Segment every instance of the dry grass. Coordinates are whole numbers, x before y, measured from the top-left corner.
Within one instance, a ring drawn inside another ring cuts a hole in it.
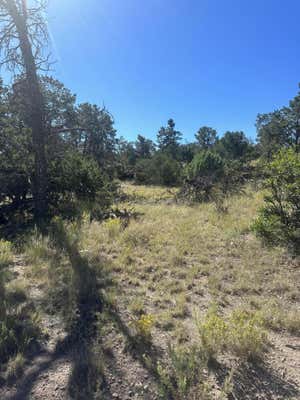
[[[11,263],[13,259],[13,255],[11,243],[7,241],[1,239],[0,242],[0,268],[4,268],[5,267]]]
[[[282,248],[267,248],[251,233],[250,226],[263,200],[263,193],[248,189],[245,194],[230,198],[227,213],[219,213],[213,204],[187,205],[173,201],[175,190],[171,192],[164,188],[127,185],[122,187],[127,196],[125,201],[118,204],[118,208],[134,209],[139,216],[131,220],[126,229],[120,219],[112,219],[102,223],[85,221],[79,226],[70,224],[66,226],[69,237],[75,237],[79,253],[96,271],[109,278],[114,283],[109,287],[104,280],[100,293],[110,307],[118,311],[127,327],[140,336],[151,338],[151,343],[165,351],[161,361],[163,366],[167,359],[172,362],[167,350],[169,342],[174,346],[195,346],[200,353],[222,358],[227,353],[239,360],[264,358],[269,330],[298,334],[300,326],[299,299],[299,275],[298,260],[291,258]],[[37,237],[31,241],[27,251],[30,278],[35,279],[50,293],[48,298],[58,299],[55,304],[71,304],[73,297],[70,283],[74,278],[70,261],[66,255],[54,249],[50,240]],[[178,367],[177,385],[188,399],[190,391],[185,385],[186,379],[192,387],[199,373],[194,370],[199,362],[184,358],[181,351],[173,351],[173,361]],[[209,321],[205,317],[211,303],[221,311]],[[191,367],[191,375],[187,377],[182,373],[182,364]],[[229,340],[224,343],[223,329],[230,331]],[[211,333],[218,326],[220,337],[214,337]],[[206,389],[202,385],[199,392],[203,394]],[[159,364],[153,367],[159,372]],[[201,368],[205,368],[203,363],[201,358]],[[199,337],[199,325],[202,330]]]
[[[170,195],[162,188],[127,185],[123,189],[132,196],[143,201],[136,200],[135,209],[141,216],[136,220],[131,220],[127,228],[123,229],[119,220],[111,220],[101,224],[95,222],[83,225],[83,233],[80,245],[82,250],[95,257],[105,254],[115,280],[122,289],[124,298],[119,298],[119,303],[127,304],[132,303],[129,309],[134,315],[140,308],[156,316],[157,325],[160,326],[160,320],[190,319],[196,309],[206,308],[213,300],[230,309],[235,307],[249,304],[249,299],[258,299],[262,302],[280,299],[281,307],[287,307],[297,296],[299,280],[297,268],[293,268],[293,262],[283,249],[263,247],[259,240],[253,236],[250,230],[251,223],[262,202],[263,194],[259,192],[255,193],[249,189],[245,195],[232,197],[227,214],[219,214],[212,204],[189,205],[160,202],[154,203],[150,201]],[[125,202],[118,206],[128,208],[129,204]]]
[[[9,359],[6,370],[5,375],[7,380],[9,381],[13,380],[17,378],[20,378],[23,373],[24,366],[25,362],[25,360],[24,356],[20,353],[17,354],[17,355]]]
[[[180,204],[147,204],[136,202],[135,209],[141,216],[136,220],[132,220],[126,230],[122,229],[120,221],[110,220],[103,224],[94,223],[84,225],[81,246],[84,251],[95,256],[105,253],[111,261],[111,268],[116,271],[116,279],[126,282],[139,283],[145,293],[150,292],[149,300],[157,297],[161,300],[170,296],[174,299],[183,292],[192,292],[205,285],[208,289],[207,295],[212,298],[218,297],[223,293],[240,297],[258,295],[292,297],[292,293],[297,293],[295,276],[296,272],[290,269],[290,260],[282,249],[267,249],[250,232],[250,225],[262,201],[262,194],[249,192],[246,196],[233,197],[227,214],[219,215],[212,204],[203,204],[192,207]],[[150,199],[156,191],[160,194],[164,189],[125,185],[125,189],[135,193],[137,198]],[[122,203],[120,207],[128,207],[128,203]],[[133,285],[129,284],[127,290]]]
[[[123,183],[122,188],[125,194],[130,201],[137,202],[155,203],[160,201],[173,200],[175,195],[178,193],[178,189],[174,188],[170,189],[165,187],[146,185],[148,186],[142,185],[133,185],[130,183]]]

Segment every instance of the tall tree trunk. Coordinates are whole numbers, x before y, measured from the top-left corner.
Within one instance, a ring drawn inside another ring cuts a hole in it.
[[[18,9],[14,1],[9,1],[8,6],[10,9],[10,13],[14,21],[18,34],[25,70],[28,95],[28,102],[26,102],[29,123],[32,133],[32,141],[34,156],[34,170],[33,189],[34,211],[34,215],[37,222],[41,222],[47,213],[47,166],[45,148],[46,127],[45,122],[44,102],[37,73],[37,70],[31,44],[29,39],[27,25],[27,12],[26,1],[23,0],[23,13]]]

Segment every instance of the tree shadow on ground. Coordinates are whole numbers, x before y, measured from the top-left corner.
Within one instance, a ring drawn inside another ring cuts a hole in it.
[[[258,398],[269,399],[276,397],[284,399],[293,398],[297,398],[300,394],[299,388],[297,386],[294,382],[289,382],[278,375],[279,374],[263,363],[244,363],[235,370],[232,379],[232,385],[233,389],[229,398],[234,399],[241,399],[250,400]],[[225,379],[229,374],[229,370],[226,366],[216,363],[214,371],[218,382],[221,386]]]
[[[105,360],[105,352],[101,343],[101,325],[99,328],[99,315],[105,311],[109,321],[113,323],[116,329],[124,338],[126,343],[125,351],[141,365],[155,384],[165,391],[169,398],[168,391],[161,379],[157,369],[158,360],[162,358],[162,350],[153,344],[150,338],[141,337],[133,333],[123,319],[119,310],[104,297],[101,289],[105,289],[114,284],[106,269],[98,264],[94,265],[87,257],[82,256],[75,242],[71,242],[61,224],[56,231],[54,236],[60,240],[58,246],[66,250],[74,275],[74,282],[76,297],[76,313],[67,335],[63,342],[58,343],[56,352],[62,352],[71,350],[74,356],[72,372],[69,381],[69,392],[73,399],[92,399],[96,391],[100,391],[105,398],[112,398],[102,365],[98,365],[96,353]],[[116,360],[110,356],[110,371],[117,375],[118,369],[113,364]],[[104,320],[100,318],[100,324]]]
[[[105,376],[103,366],[97,362],[97,355],[104,360],[106,356],[101,344],[101,337],[97,339],[102,330],[98,323],[98,317],[104,310],[109,319],[123,336],[127,344],[126,349],[134,359],[138,360],[141,365],[154,379],[158,383],[160,379],[156,366],[161,350],[156,348],[149,340],[141,340],[134,335],[120,316],[118,310],[104,298],[100,289],[105,288],[113,282],[101,266],[92,265],[88,258],[81,255],[76,245],[70,242],[65,232],[60,232],[59,237],[63,246],[67,253],[75,275],[74,281],[76,288],[76,312],[74,320],[71,324],[67,337],[57,345],[57,353],[70,351],[73,355],[73,363],[72,372],[69,381],[69,394],[75,399],[92,399],[96,392],[100,391],[105,398],[112,398]],[[110,353],[111,372],[117,371],[112,364],[114,360]]]
[[[52,226],[53,243],[58,253],[63,251],[69,259],[72,270],[72,292],[75,296],[71,318],[66,325],[68,326],[67,335],[64,339],[58,342],[54,351],[42,351],[37,354],[32,356],[30,361],[33,366],[28,368],[25,375],[17,384],[17,388],[4,396],[4,400],[21,400],[30,399],[32,390],[34,386],[42,374],[51,368],[55,362],[61,358],[66,357],[72,361],[72,370],[69,385],[69,391],[73,398],[78,399],[91,399],[101,379],[101,372],[92,361],[96,358],[92,352],[93,341],[96,331],[97,314],[102,312],[102,301],[99,295],[98,284],[98,278],[94,268],[91,268],[87,258],[81,256],[76,243],[71,240],[64,228],[63,225],[58,223]],[[105,378],[103,377],[101,385],[105,385]]]
[[[44,360],[28,373],[20,383],[15,394],[6,396],[4,400],[21,400],[31,399],[30,394],[35,384],[43,372],[48,371],[59,358],[67,357],[71,360],[72,368],[68,384],[69,397],[76,400],[91,400],[100,395],[104,400],[112,398],[107,378],[102,364],[105,360],[105,353],[101,340],[101,324],[104,320],[99,317],[105,312],[113,323],[117,330],[125,338],[127,351],[151,377],[152,382],[164,392],[164,398],[171,399],[172,395],[162,381],[157,369],[158,361],[162,359],[163,352],[150,341],[141,340],[133,333],[117,308],[110,304],[104,297],[101,289],[113,282],[106,270],[99,265],[95,265],[86,257],[81,254],[76,243],[67,233],[62,225],[57,225],[54,230],[53,234],[58,251],[63,251],[67,256],[73,272],[72,284],[75,297],[72,319],[68,322],[67,336],[62,340],[58,342],[54,352],[45,355]],[[263,365],[255,366],[247,363],[234,373],[232,382],[233,386],[232,399],[254,399],[258,394],[266,398],[271,398],[275,395],[285,398],[300,395],[294,383],[287,382]],[[214,368],[217,379],[221,387],[229,371],[225,366],[218,364]],[[118,370],[113,364],[117,362],[110,353],[109,363],[110,371],[114,374],[118,374]]]
[[[84,400],[95,398],[95,394],[101,392],[105,398],[112,398],[102,365],[97,363],[97,352],[100,359],[104,352],[101,346],[101,340],[95,340],[99,334],[98,316],[102,314],[104,309],[118,331],[125,338],[127,351],[133,359],[137,360],[143,369],[147,371],[156,385],[163,386],[157,368],[157,362],[162,353],[161,349],[155,347],[150,339],[141,338],[134,334],[123,320],[118,309],[114,307],[104,298],[101,289],[108,287],[112,282],[106,270],[101,268],[101,265],[93,265],[89,259],[80,253],[77,241],[66,231],[63,223],[58,221],[52,225],[51,237],[55,250],[53,266],[60,258],[56,256],[62,252],[67,256],[72,271],[71,290],[74,296],[71,315],[71,320],[65,321],[67,328],[67,336],[58,342],[53,352],[44,352],[42,361],[38,363],[38,357],[33,357],[31,361],[33,368],[27,372],[21,381],[17,383],[17,389],[14,394],[6,396],[4,400],[23,400],[31,398],[31,392],[43,373],[51,369],[56,361],[65,356],[72,361],[72,370],[69,378],[68,389],[69,394],[73,399]],[[113,366],[114,359],[110,356],[111,372],[117,373],[117,368]],[[68,320],[70,315],[64,315]]]
[[[42,352],[38,355],[43,359],[40,361],[38,361],[38,357],[33,357],[31,362],[35,361],[34,365],[26,374],[20,382],[18,382],[16,391],[12,391],[12,394],[10,391],[6,391],[6,394],[3,395],[3,400],[25,400],[31,398],[31,393],[35,383],[44,372],[48,371],[55,362],[62,358],[62,354]]]
[[[97,335],[97,315],[103,311],[103,301],[99,294],[99,285],[101,269],[96,269],[90,266],[88,258],[81,255],[78,249],[76,241],[73,243],[62,225],[56,225],[54,231],[54,237],[59,239],[58,247],[65,251],[70,262],[73,273],[73,278],[72,282],[75,296],[75,302],[71,320],[68,324],[68,333],[65,339],[57,343],[56,352],[70,354],[72,361],[72,369],[68,387],[70,396],[75,399],[92,399],[96,391],[106,386],[105,377],[100,365],[97,364],[94,352],[95,348],[94,340]]]

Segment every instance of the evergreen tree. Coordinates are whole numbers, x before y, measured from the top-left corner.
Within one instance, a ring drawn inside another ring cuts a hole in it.
[[[78,124],[80,129],[80,141],[79,141],[83,154],[93,157],[98,163],[101,168],[112,173],[114,160],[115,160],[116,142],[116,131],[113,126],[114,122],[110,114],[104,109],[100,109],[97,105],[93,105],[88,103],[83,103],[78,106],[77,111]]]
[[[161,127],[157,135],[157,139],[159,148],[162,152],[166,152],[170,154],[172,157],[177,158],[178,155],[179,143],[182,137],[182,133],[176,130],[175,129],[175,123],[173,119],[169,119],[168,122],[167,127]]]
[[[294,147],[298,152],[300,144],[300,93],[290,101],[289,107],[285,107],[270,113],[262,114],[258,114],[256,123],[259,148],[262,155],[267,158],[271,158],[277,151],[283,147]]]
[[[223,158],[235,160],[239,159],[240,160],[245,159],[250,150],[251,145],[244,132],[240,131],[227,131],[224,135],[216,144],[216,150]]]
[[[201,150],[206,150],[212,147],[213,147],[217,140],[217,131],[210,127],[204,126],[200,128],[195,136],[195,138],[196,138]]]
[[[141,135],[138,135],[136,140],[135,145],[136,154],[138,158],[150,158],[153,154],[155,150],[155,146],[152,140],[148,139]]]

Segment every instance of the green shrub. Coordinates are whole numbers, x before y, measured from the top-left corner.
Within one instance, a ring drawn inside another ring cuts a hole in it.
[[[203,372],[206,365],[206,361],[201,352],[194,346],[179,346],[175,347],[170,345],[168,346],[169,366],[164,366],[158,362],[157,371],[160,378],[160,387],[162,392],[163,398],[171,398],[181,400],[186,399],[190,399],[192,394],[198,394],[201,399],[205,388],[203,384]]]
[[[208,359],[210,359],[214,357],[221,352],[225,350],[228,340],[228,325],[221,316],[219,316],[215,307],[211,308],[205,316],[203,321],[197,321],[198,330],[200,337],[201,345]]]
[[[247,156],[250,156],[253,149],[249,141],[245,135],[243,131],[226,131],[222,138],[217,141],[216,146],[216,150],[222,157],[231,160],[242,159],[246,160]]]
[[[164,153],[158,153],[150,159],[142,159],[137,162],[135,169],[135,182],[139,184],[153,184],[169,186],[175,186],[180,183],[181,172],[181,168],[180,163],[173,158],[169,155]]]
[[[184,182],[183,191],[184,195],[189,197],[193,200],[198,201],[205,201],[209,200],[213,189],[216,183],[220,181],[224,174],[224,167],[225,165],[221,157],[210,151],[204,151],[197,154],[193,159],[191,163],[186,166],[184,173]]]
[[[259,215],[253,225],[253,229],[258,236],[268,243],[276,245],[286,245],[297,251],[300,251],[300,154],[291,148],[281,150],[266,167],[267,178],[265,184],[269,192],[265,197],[265,202],[259,213]]]
[[[114,194],[116,194],[117,188],[99,168],[97,162],[93,159],[72,151],[68,151],[61,157],[54,158],[49,166],[50,184],[49,188],[51,209],[53,215],[61,215],[65,217],[70,218],[81,216],[82,212],[87,209],[91,211],[92,217],[99,219],[111,204]]]
[[[159,179],[155,166],[153,159],[142,159],[137,162],[137,163],[135,167],[135,183],[140,184],[151,184],[156,183]]]
[[[228,324],[228,330],[229,334],[228,339],[228,347],[230,351],[242,359],[260,359],[265,351],[267,342],[267,334],[263,327],[263,320],[258,313],[251,313],[241,310],[236,310],[229,319]]]
[[[168,186],[173,186],[177,185],[180,181],[181,170],[180,165],[178,162],[170,157],[165,156],[158,159],[157,165],[159,169],[160,180],[160,184]]]
[[[263,319],[259,313],[252,313],[242,310],[236,310],[226,319],[222,317],[218,314],[217,310],[214,306],[205,316],[203,320],[197,322],[201,345],[204,353],[209,359],[214,358],[219,354],[226,351],[231,353],[242,359],[260,359],[265,351],[267,342],[267,334],[263,327],[264,323]]]
[[[221,156],[211,151],[202,151],[195,156],[190,164],[187,165],[184,172],[184,182],[180,194],[183,197],[193,201],[207,201],[211,200],[215,202],[217,210],[224,211],[225,210],[224,201],[230,194],[239,192],[242,184],[243,184],[247,177],[246,167],[238,160],[228,160],[221,158]]]

